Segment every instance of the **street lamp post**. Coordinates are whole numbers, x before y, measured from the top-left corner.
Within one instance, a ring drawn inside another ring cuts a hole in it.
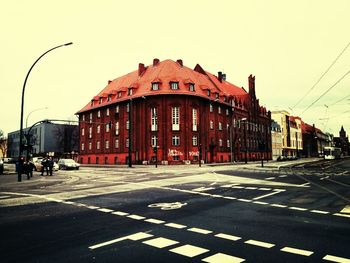
[[[23,149],[23,122],[24,102],[24,98],[26,83],[31,72],[36,63],[45,55],[51,51],[55,49],[73,44],[74,43],[70,42],[65,44],[54,47],[45,52],[33,63],[28,72],[25,79],[22,90],[21,108],[20,123],[20,130],[19,149],[18,168],[18,182],[21,182],[22,168],[22,158],[21,160]]]
[[[49,108],[47,107],[44,107],[40,108],[33,110],[27,115],[26,122],[26,129],[28,126],[28,119],[31,114],[35,112],[40,110],[44,110],[45,108],[45,110]]]

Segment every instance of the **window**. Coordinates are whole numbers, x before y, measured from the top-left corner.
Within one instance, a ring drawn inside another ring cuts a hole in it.
[[[210,112],[213,112],[213,106],[214,105],[210,104]]]
[[[89,147],[88,145],[90,151],[92,148],[92,144],[93,143],[89,142]]]
[[[116,109],[116,113],[119,113],[119,105],[117,105],[115,109]]]
[[[174,162],[175,161],[179,161],[180,159],[178,155],[174,156],[173,157]]]
[[[100,148],[100,141],[97,141],[96,148],[98,151]]]
[[[119,148],[119,139],[116,139],[115,142],[115,148]]]
[[[92,123],[92,111],[89,116],[89,122]]]
[[[152,107],[151,110],[151,131],[157,131],[158,129],[157,125],[158,125],[157,113],[157,109],[156,107]]]
[[[111,101],[112,96],[110,95],[108,95],[107,100],[108,102]]]
[[[220,122],[219,121],[218,126],[218,127],[221,132],[222,128],[222,123]]]
[[[180,130],[180,120],[179,111],[179,107],[172,107],[172,130],[176,130],[176,131]]]
[[[152,83],[151,90],[159,90],[159,83]]]
[[[105,131],[108,132],[109,132],[110,128],[110,124],[108,123],[106,124],[105,125]]]
[[[228,101],[227,96],[224,96],[224,102],[227,102]]]
[[[92,127],[89,127],[89,138],[92,138]]]
[[[230,147],[230,140],[228,138],[227,143],[227,147]]]
[[[83,114],[82,117],[82,121],[85,121],[85,114]]]
[[[197,116],[197,109],[193,108],[192,111],[192,129],[193,131],[197,131],[197,123],[198,125]]]
[[[228,132],[230,128],[229,124],[226,124],[226,129]]]
[[[115,135],[119,135],[119,123],[118,120],[115,124]]]
[[[217,92],[215,95],[216,100],[217,99],[219,99],[219,94]]]
[[[84,136],[85,134],[85,129],[83,127],[81,130],[81,135]]]
[[[130,108],[130,106],[128,102],[126,105],[126,111],[129,112]]]
[[[100,110],[98,110],[97,115],[98,119],[99,118],[101,117],[101,113]]]
[[[207,96],[211,97],[210,96],[211,94],[210,90],[207,90]]]
[[[158,144],[158,137],[154,135],[151,137],[151,145],[152,147],[156,147]]]
[[[131,88],[128,89],[128,94],[129,96],[133,95],[133,89]]]
[[[171,82],[170,84],[170,88],[173,90],[178,90],[179,88],[178,82]]]
[[[101,133],[100,132],[100,125],[98,125],[97,128],[97,134]]]
[[[189,90],[191,91],[195,91],[195,87],[193,83],[190,83],[189,86]]]
[[[197,136],[193,136],[192,138],[192,142],[193,146],[197,146],[198,143]]]
[[[222,147],[222,139],[219,139],[219,146]]]
[[[210,121],[210,129],[214,129],[214,126],[213,121]]]
[[[229,109],[226,109],[226,116],[230,115],[229,114]]]
[[[172,145],[175,146],[179,146],[180,144],[180,136],[175,135],[173,136],[172,137]]]
[[[107,139],[105,142],[105,149],[109,149],[109,141]]]
[[[85,149],[85,145],[86,144],[82,143],[81,148],[82,151],[86,150]]]
[[[218,106],[218,114],[221,114],[221,108],[222,107]]]
[[[129,120],[127,120],[126,123],[126,129],[129,130],[130,126]]]
[[[91,100],[90,106],[92,106],[90,107],[94,106],[94,100]]]
[[[103,98],[99,98],[99,103],[100,105],[103,101]]]
[[[109,116],[110,114],[109,108],[107,108],[106,111],[106,116]]]
[[[126,148],[129,148],[129,138],[126,138],[126,146],[125,144]]]

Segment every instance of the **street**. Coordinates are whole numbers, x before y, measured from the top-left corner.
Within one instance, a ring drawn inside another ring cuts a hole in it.
[[[21,183],[16,182],[16,175],[0,175],[0,243],[1,262],[206,262],[210,263],[241,262],[350,262],[350,158],[332,161],[319,161],[310,163],[286,162],[282,166],[277,163],[265,163],[264,169],[257,163],[248,165],[194,166],[171,166],[123,168],[104,168],[84,167],[76,171],[59,171],[53,176],[40,177],[38,172],[28,181],[24,178]]]

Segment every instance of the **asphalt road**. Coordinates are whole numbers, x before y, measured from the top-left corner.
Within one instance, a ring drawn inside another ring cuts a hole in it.
[[[30,180],[19,183],[10,175],[0,176],[0,248],[1,262],[210,262],[350,262],[350,159],[337,161],[322,161],[310,164],[293,164],[283,168],[269,167],[262,169],[257,166],[173,167],[118,169],[84,168],[78,171],[60,171],[51,177],[42,177],[37,174]]]

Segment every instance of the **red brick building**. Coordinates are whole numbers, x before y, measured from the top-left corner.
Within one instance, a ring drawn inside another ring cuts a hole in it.
[[[255,94],[255,78],[251,74],[248,79],[249,92],[226,81],[226,75],[220,72],[216,76],[206,71],[198,63],[193,70],[183,65],[182,60],[173,61],[169,60],[161,61],[154,59],[153,64],[146,66],[140,62],[138,70],[108,82],[107,86],[82,109],[78,112],[80,123],[80,162],[84,164],[126,164],[130,156],[133,163],[152,163],[157,159],[160,164],[198,163],[199,159],[209,162],[228,162],[232,160],[258,159],[262,156],[271,159],[271,136],[270,132],[271,114],[265,108],[260,106]]]

